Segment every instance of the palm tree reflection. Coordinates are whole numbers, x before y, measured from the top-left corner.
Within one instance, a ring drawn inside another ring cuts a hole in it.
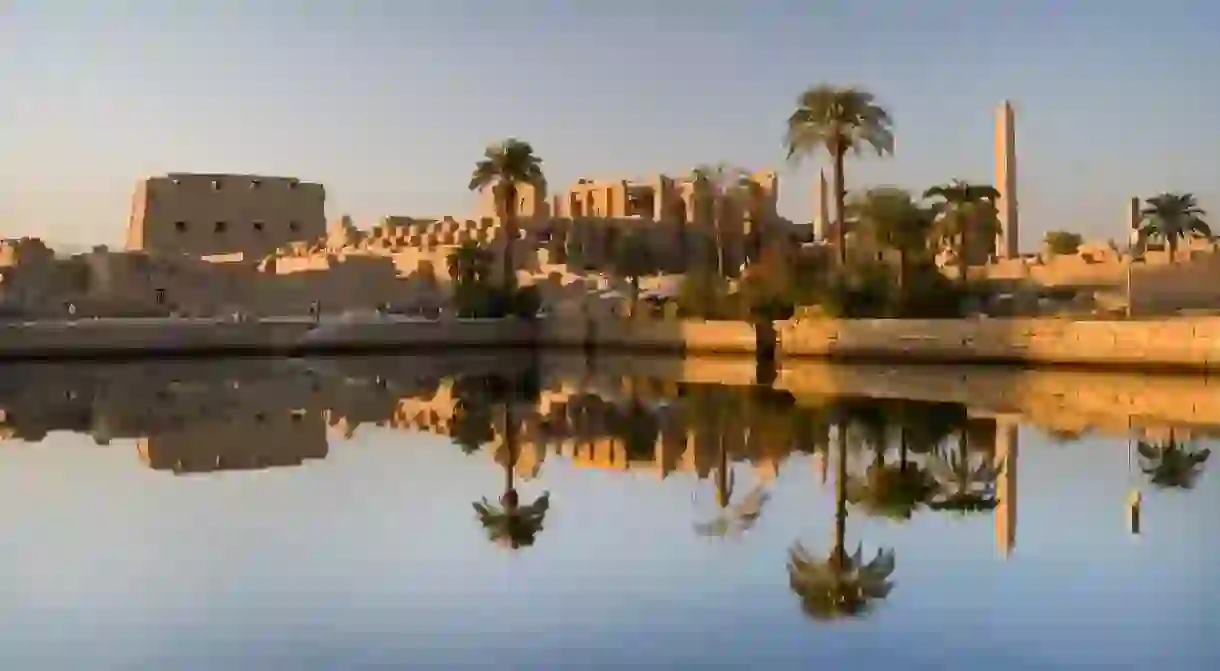
[[[1149,476],[1152,483],[1162,488],[1192,489],[1211,454],[1211,450],[1207,448],[1198,449],[1187,443],[1176,440],[1172,429],[1167,440],[1152,442],[1138,440],[1137,447],[1143,473]]]
[[[867,514],[899,520],[909,520],[914,512],[927,503],[937,491],[937,482],[926,470],[909,459],[912,443],[911,438],[928,432],[925,427],[916,426],[922,413],[905,402],[890,404],[872,402],[881,415],[866,418],[864,425],[866,441],[875,454],[873,462],[866,470],[865,478],[848,478],[848,501],[861,506]],[[887,464],[884,459],[889,446],[888,426],[891,422],[898,426],[899,459],[897,464]]]
[[[837,433],[836,506],[834,544],[826,560],[815,557],[798,541],[789,550],[788,568],[790,589],[800,598],[803,611],[810,617],[818,620],[860,617],[870,612],[875,602],[887,598],[894,585],[889,579],[895,568],[895,556],[892,550],[880,549],[873,559],[865,562],[861,545],[853,554],[848,554],[845,547],[847,508],[847,433],[845,421],[840,421]]]
[[[762,485],[755,485],[739,502],[732,504],[727,497],[718,496],[720,511],[712,520],[695,524],[695,530],[698,535],[709,537],[736,537],[750,530],[760,517],[764,507],[771,497]]]
[[[495,459],[502,465],[504,474],[503,492],[497,505],[485,497],[472,504],[478,519],[492,542],[513,549],[532,546],[542,529],[549,506],[549,493],[545,492],[533,502],[522,504],[515,485],[515,470],[519,456],[518,440],[522,428],[515,418],[514,405],[522,400],[537,403],[538,383],[536,370],[532,369],[522,378],[496,378],[484,380],[478,387],[480,393],[471,394],[472,408],[482,403],[490,407],[501,405],[503,412],[503,449]],[[490,416],[491,412],[473,411],[472,416]]]
[[[958,432],[958,449],[947,456],[938,451],[929,458],[929,470],[939,484],[938,493],[928,505],[934,510],[959,512],[963,514],[990,511],[998,507],[996,484],[1001,469],[986,459],[972,466],[967,430],[964,422]]]

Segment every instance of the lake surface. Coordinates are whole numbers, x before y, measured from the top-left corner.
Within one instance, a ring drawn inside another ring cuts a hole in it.
[[[16,365],[0,367],[0,625],[0,669],[744,668],[1051,669],[1220,669],[1220,487],[1209,439],[1220,428],[1147,417],[1089,421],[1089,430],[1066,432],[1074,417],[1026,416],[942,400],[788,391],[758,383],[753,362],[544,358],[518,352],[483,356]],[[895,373],[893,389],[929,371]]]

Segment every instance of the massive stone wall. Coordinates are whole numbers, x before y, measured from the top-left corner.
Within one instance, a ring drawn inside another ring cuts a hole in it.
[[[165,176],[148,178],[137,185],[128,224],[127,249],[186,253],[197,256],[241,252],[260,255],[294,241],[315,239],[325,233],[325,190],[321,184],[303,182],[295,178],[246,175],[173,173]]]

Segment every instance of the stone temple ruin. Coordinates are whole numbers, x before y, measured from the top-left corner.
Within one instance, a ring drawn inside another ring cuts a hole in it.
[[[448,257],[461,243],[477,242],[502,263],[507,238],[490,194],[485,193],[476,218],[387,216],[369,229],[358,229],[347,216],[326,224],[324,187],[294,178],[250,175],[173,173],[140,181],[136,188],[123,252],[99,247],[88,253],[61,259],[35,239],[0,241],[0,312],[40,317],[122,315],[302,314],[316,303],[329,312],[383,308],[407,312],[436,309],[448,301]],[[582,180],[547,204],[545,185],[520,185],[522,201],[512,256],[520,283],[538,285],[548,308],[612,313],[621,309],[627,284],[609,272],[621,237],[633,232],[644,235],[659,272],[679,270],[688,254],[706,250],[710,240],[720,237],[726,268],[741,265],[750,236],[790,236],[792,224],[775,214],[776,178],[772,171],[749,175],[756,196],[748,209],[692,181],[660,176],[639,182]]]

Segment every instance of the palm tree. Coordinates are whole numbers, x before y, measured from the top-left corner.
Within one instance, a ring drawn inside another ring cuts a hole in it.
[[[890,187],[881,187],[869,190],[849,208],[856,218],[863,232],[867,232],[878,243],[895,251],[898,256],[898,281],[900,289],[905,287],[910,257],[927,252],[936,214],[931,208],[923,207],[916,203],[908,191]]]
[[[484,153],[484,158],[477,162],[467,187],[472,191],[482,191],[489,188],[493,190],[504,217],[503,224],[506,241],[504,253],[503,286],[509,291],[515,283],[515,268],[512,257],[512,247],[518,236],[516,217],[518,207],[517,198],[517,184],[530,184],[537,187],[544,183],[542,159],[535,155],[531,144],[515,138],[509,138],[500,143],[489,146]]]
[[[958,431],[958,448],[956,453],[951,453],[947,459],[939,453],[931,456],[929,469],[939,484],[938,491],[929,505],[931,509],[939,511],[955,511],[962,514],[989,511],[997,507],[996,483],[1000,469],[986,461],[972,468],[970,458],[967,432],[964,426]]]
[[[1189,237],[1211,238],[1212,234],[1208,225],[1201,218],[1207,213],[1199,207],[1193,194],[1164,193],[1145,199],[1146,205],[1141,211],[1142,226],[1139,230],[1141,238],[1158,237],[1165,240],[1172,262],[1176,262],[1176,253],[1180,240]]]
[[[834,545],[828,557],[824,560],[812,556],[801,543],[797,542],[790,548],[787,566],[791,590],[800,598],[803,611],[813,619],[831,619],[863,616],[868,613],[875,601],[886,599],[894,584],[888,580],[896,567],[894,551],[880,549],[871,561],[864,561],[861,544],[851,556],[845,550],[847,506],[846,481],[847,432],[845,423],[840,423],[838,430],[836,489],[836,517]]]
[[[949,183],[932,187],[925,191],[924,198],[940,199],[934,206],[938,215],[936,226],[936,237],[955,250],[958,258],[960,281],[964,284],[968,282],[970,240],[975,234],[994,239],[1000,228],[996,204],[1000,196],[1000,192],[991,185],[977,185],[963,180],[955,179]]]
[[[1209,448],[1196,449],[1192,446],[1176,440],[1171,430],[1168,440],[1157,442],[1138,441],[1136,450],[1140,456],[1142,471],[1149,476],[1153,484],[1163,488],[1192,489],[1211,453]]]
[[[612,264],[616,272],[630,281],[631,289],[631,315],[635,316],[638,304],[640,290],[639,283],[640,277],[656,271],[657,267],[652,249],[646,234],[640,231],[631,231],[625,236],[619,239],[618,243],[613,251]]]
[[[749,194],[752,182],[746,170],[723,163],[713,165],[705,164],[698,166],[692,170],[691,179],[695,186],[696,208],[699,219],[705,223],[710,222],[715,243],[717,271],[722,277],[726,271],[726,264],[723,234],[723,228],[727,223],[729,206],[740,206],[748,197],[742,194]]]
[[[877,104],[872,93],[859,89],[820,85],[807,90],[798,97],[796,109],[788,119],[785,141],[789,160],[798,160],[802,157],[826,150],[833,162],[833,185],[836,203],[836,235],[840,264],[847,264],[845,208],[846,195],[844,162],[848,151],[860,153],[866,145],[870,146],[880,155],[893,154],[894,142],[891,118],[887,111]]]
[[[491,253],[472,241],[465,241],[446,257],[449,275],[454,282],[472,284],[486,279],[492,263]]]

